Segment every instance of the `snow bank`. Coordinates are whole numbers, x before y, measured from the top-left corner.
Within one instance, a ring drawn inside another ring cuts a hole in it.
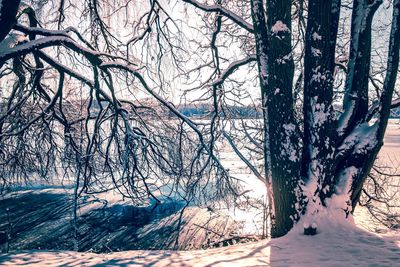
[[[343,224],[343,220],[327,220],[318,224],[320,228],[316,236],[306,236],[301,233],[299,226],[282,238],[271,240],[266,240],[251,244],[239,245],[215,249],[191,251],[131,251],[106,254],[101,254],[70,252],[49,252],[29,251],[0,256],[0,266],[7,266],[72,266],[205,266],[344,266],[398,266],[400,259],[400,233],[395,234],[379,236],[361,229],[352,224]]]

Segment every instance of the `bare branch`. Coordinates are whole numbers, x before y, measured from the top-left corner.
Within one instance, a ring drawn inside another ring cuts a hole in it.
[[[221,6],[213,5],[206,5],[199,2],[195,0],[182,0],[182,1],[190,4],[206,12],[219,12],[243,28],[250,32],[253,32],[254,30],[253,26],[249,23],[237,15]]]

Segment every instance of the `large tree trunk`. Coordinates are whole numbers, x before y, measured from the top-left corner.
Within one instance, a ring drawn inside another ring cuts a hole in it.
[[[18,9],[20,1],[21,0],[0,0],[0,26],[1,24],[0,31],[0,42],[3,41],[12,28],[16,22],[16,16]]]
[[[274,198],[271,236],[276,237],[284,235],[292,228],[293,224],[298,218],[299,208],[296,204],[302,196],[296,194],[300,179],[300,160],[298,126],[295,120],[294,114],[292,88],[294,69],[291,41],[291,0],[267,0],[267,12],[268,22],[265,21],[263,4],[262,0],[253,0],[252,5],[252,15],[257,46],[258,64],[260,75],[260,82],[263,105],[264,119],[265,146],[266,176],[272,178],[273,200]]]
[[[320,205],[326,205],[324,200],[326,195],[332,190],[334,158],[334,147],[336,140],[336,123],[333,111],[332,100],[333,102],[333,89],[335,61],[335,54],[336,40],[340,10],[340,0],[324,1],[310,0],[308,7],[308,16],[305,45],[304,72],[304,128],[303,151],[303,175],[310,186],[306,190],[309,203],[313,203],[314,208],[308,207],[309,211],[312,213],[316,212]]]

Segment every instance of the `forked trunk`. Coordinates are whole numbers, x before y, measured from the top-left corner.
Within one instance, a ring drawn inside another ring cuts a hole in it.
[[[371,27],[374,14],[382,1],[354,0],[350,52],[342,116],[338,118],[333,109],[333,92],[336,42],[338,30],[341,0],[320,1],[316,0],[308,1],[308,17],[305,38],[303,115],[304,113],[304,134],[300,134],[300,127],[294,116],[292,85],[294,72],[291,37],[291,1],[278,1],[268,0],[265,7],[262,0],[251,0],[251,7],[263,104],[264,120],[266,176],[271,178],[273,192],[272,237],[278,237],[287,233],[304,214],[313,218],[319,216],[321,209],[342,209],[344,217],[353,211],[359,200],[363,185],[380,150],[390,111],[391,100],[398,67],[399,49],[399,0],[394,1],[393,21],[390,39],[387,73],[378,111],[378,120],[373,124],[368,121],[372,118],[368,103],[368,81],[371,57]],[[339,195],[345,196],[339,204],[329,200]],[[301,135],[303,140],[299,142]]]

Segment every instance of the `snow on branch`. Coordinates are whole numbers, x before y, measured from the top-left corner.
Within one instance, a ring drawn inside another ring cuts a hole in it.
[[[69,36],[66,31],[60,30],[50,30],[38,27],[27,27],[23,25],[19,24],[17,24],[12,28],[15,30],[20,31],[27,34],[34,34],[44,36],[62,36],[69,37]]]
[[[58,62],[49,56],[44,53],[40,51],[38,51],[38,56],[48,64],[55,68],[56,69],[61,73],[65,73],[81,82],[85,84],[91,88],[95,88],[103,98],[107,100],[107,101],[111,103],[112,102],[112,98],[104,91],[100,88],[96,88],[95,83],[95,82],[89,79],[68,67]]]
[[[162,97],[153,90],[149,86],[142,75],[134,68],[128,64],[116,62],[103,62],[99,67],[100,69],[105,70],[112,68],[126,71],[136,77],[147,92],[169,110],[176,116],[187,124],[198,136],[201,146],[213,160],[223,173],[225,178],[228,179],[229,175],[227,171],[223,166],[219,159],[214,153],[213,151],[205,142],[203,135],[197,126],[197,124],[189,118],[183,114],[169,102]],[[228,185],[234,194],[239,195],[237,191],[233,188],[231,186],[228,181]]]
[[[265,184],[267,183],[266,179],[262,176],[255,166],[241,153],[239,149],[234,142],[230,135],[224,131],[223,134],[223,135],[227,140],[230,145],[236,154],[247,166],[259,180]]]
[[[337,150],[336,158],[343,158],[351,154],[366,154],[373,150],[378,143],[377,134],[378,128],[378,124],[376,123],[371,126],[366,122],[360,124],[350,133],[346,137]]]
[[[237,15],[229,10],[217,5],[207,5],[197,2],[199,1],[193,0],[184,0],[182,1],[190,4],[206,12],[219,12],[223,15],[231,20],[243,28],[250,32],[253,32],[254,30],[253,26],[242,18]]]
[[[221,73],[220,77],[215,81],[214,80],[213,86],[217,86],[220,85],[232,74],[240,67],[254,61],[256,61],[257,58],[255,54],[249,56],[248,57],[231,63],[225,71]]]
[[[26,34],[32,34],[44,36],[61,36],[70,37],[69,33],[74,33],[82,43],[83,43],[89,48],[93,50],[95,50],[95,48],[86,40],[83,37],[77,29],[71,26],[66,28],[65,30],[50,30],[38,27],[28,27],[18,23],[12,27],[14,30],[22,32]]]
[[[97,56],[101,55],[97,52],[86,48],[77,44],[74,40],[69,37],[61,36],[52,36],[50,37],[46,37],[35,40],[10,48],[6,50],[0,51],[0,66],[4,62],[12,58],[25,55],[34,51],[37,50],[53,46],[60,46],[64,45],[72,50],[85,56],[93,65],[97,65],[101,64],[101,59]]]
[[[378,112],[379,108],[379,102],[377,101],[375,101],[370,108],[366,117],[366,121],[370,121],[377,112]],[[394,109],[395,108],[400,107],[400,97],[399,99],[393,100],[390,106],[390,109]]]
[[[191,119],[184,115],[170,103],[164,99],[150,88],[150,87],[146,82],[140,73],[138,73],[136,69],[133,68],[127,64],[116,62],[105,62],[100,65],[100,69],[105,69],[112,68],[124,70],[130,73],[137,78],[141,83],[146,91],[161,103],[165,106],[178,117],[184,121],[194,130],[199,134],[201,134],[199,129],[198,131],[196,124],[196,123],[191,120]]]
[[[396,108],[400,106],[400,98],[398,99],[397,99],[393,101],[392,100],[391,109]]]

